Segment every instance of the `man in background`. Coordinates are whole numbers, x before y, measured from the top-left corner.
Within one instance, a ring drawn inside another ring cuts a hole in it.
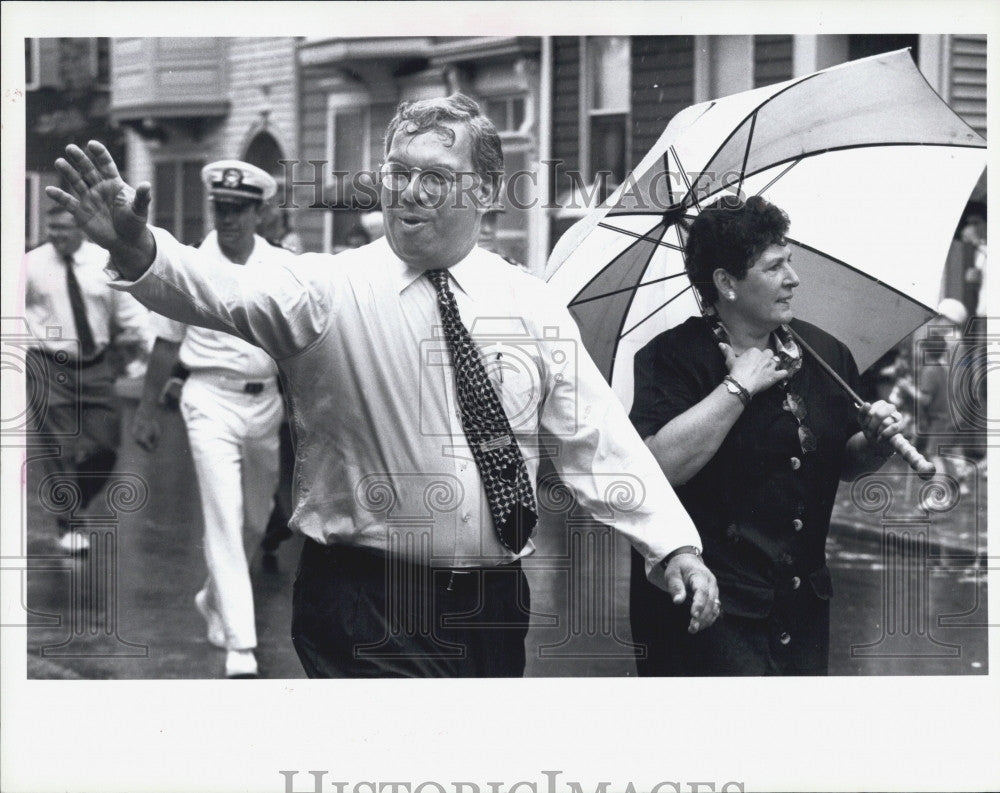
[[[277,365],[265,351],[233,335],[157,317],[157,337],[133,430],[138,444],[149,451],[155,449],[158,441],[157,403],[177,361],[188,371],[179,405],[186,425],[201,497],[208,576],[204,586],[195,597],[195,605],[206,621],[208,642],[226,651],[225,673],[228,678],[255,677],[260,673],[254,652],[257,640],[249,562],[268,522],[279,477],[279,428],[284,411],[277,380]],[[214,212],[215,228],[199,246],[207,269],[225,262],[267,275],[266,271],[292,255],[272,245],[255,233],[263,203],[275,193],[276,183],[268,173],[243,161],[226,160],[206,165],[201,174]]]
[[[27,405],[44,404],[44,410],[31,411],[28,431],[33,441],[58,448],[41,460],[45,477],[74,482],[79,500],[73,511],[84,510],[102,488],[114,468],[120,438],[119,413],[113,387],[122,361],[148,353],[148,312],[131,296],[108,288],[109,279],[104,270],[108,260],[108,252],[84,239],[71,214],[57,205],[47,212],[48,242],[27,253],[24,259],[25,287],[25,317],[35,345],[28,350],[27,383]],[[88,535],[72,527],[70,513],[57,516],[59,547],[74,554],[89,550]],[[113,348],[121,352],[116,361]]]

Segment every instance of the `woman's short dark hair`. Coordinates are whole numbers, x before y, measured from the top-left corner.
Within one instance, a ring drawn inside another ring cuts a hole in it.
[[[789,225],[789,218],[781,209],[757,195],[744,200],[731,195],[717,201],[702,211],[692,223],[685,246],[686,272],[706,305],[715,305],[719,296],[712,277],[715,270],[721,267],[738,280],[744,279],[750,266],[763,251],[772,244],[784,244]]]
[[[387,127],[384,144],[384,152],[388,155],[395,133],[401,130],[408,135],[414,135],[430,130],[434,130],[451,139],[449,146],[454,143],[454,134],[445,124],[457,122],[464,124],[470,132],[471,156],[473,166],[477,174],[489,185],[494,196],[498,192],[503,174],[504,161],[501,140],[495,125],[481,111],[478,103],[464,94],[457,92],[447,97],[400,103],[394,116]]]

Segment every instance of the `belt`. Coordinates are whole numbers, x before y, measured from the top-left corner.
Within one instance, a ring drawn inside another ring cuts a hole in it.
[[[270,387],[276,387],[277,382],[274,377],[262,380],[253,380],[231,376],[215,372],[200,370],[192,370],[188,378],[195,380],[201,380],[227,390],[254,395],[260,394]]]
[[[74,368],[85,369],[102,363],[106,359],[107,348],[105,347],[96,355],[89,359],[75,359],[64,351],[52,351],[41,348],[32,348],[31,351],[43,356],[57,366],[69,366]]]
[[[308,557],[357,574],[384,576],[388,569],[410,581],[429,580],[433,588],[451,592],[480,586],[483,574],[510,571],[518,571],[521,567],[520,558],[504,565],[456,568],[427,565],[393,556],[377,549],[353,547],[339,544],[323,545],[307,537],[303,552]]]

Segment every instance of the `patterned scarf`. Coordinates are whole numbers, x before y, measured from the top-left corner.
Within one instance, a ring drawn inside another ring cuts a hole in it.
[[[788,370],[790,376],[784,380],[785,384],[802,367],[802,354],[799,346],[794,339],[787,325],[782,324],[770,335],[776,355],[780,358],[780,368]],[[717,341],[731,346],[730,336],[713,306],[705,306],[703,314],[709,322],[714,336]]]

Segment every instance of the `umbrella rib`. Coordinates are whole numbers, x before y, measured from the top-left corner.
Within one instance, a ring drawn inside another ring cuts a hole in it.
[[[653,285],[677,278],[684,277],[687,273],[677,273],[634,285],[613,290],[595,295],[579,300],[572,301],[568,306],[577,306],[597,300],[627,292],[634,292],[646,286]]]
[[[643,217],[647,216],[654,217],[662,217],[665,211],[661,209],[648,210],[626,209],[617,209],[608,212],[604,217]],[[685,214],[680,216],[687,220],[694,220],[698,214]],[[616,230],[620,230],[616,227],[607,227]],[[668,210],[672,207],[667,207]]]
[[[602,267],[590,279],[579,291],[577,294],[584,292],[593,284],[609,269],[614,266],[615,262],[623,255],[634,247],[638,243],[631,243],[628,247],[617,256]],[[643,272],[648,265],[652,258],[654,248],[647,258]],[[624,314],[618,330],[620,331],[622,325],[624,325]],[[652,238],[646,237],[643,239],[654,241]],[[665,234],[666,229],[663,230]],[[615,227],[609,227],[613,229]]]
[[[750,117],[756,120],[758,112],[777,97],[786,92],[817,76],[820,73],[814,73],[797,80],[785,88],[766,98],[736,125],[706,161],[706,169],[714,161],[736,135]],[[700,210],[697,199],[692,193],[691,187],[685,177],[685,182],[688,188],[688,193]],[[704,169],[698,178],[700,179],[706,172]],[[684,179],[684,171],[680,169],[681,174]],[[746,174],[741,175],[741,183]]]
[[[630,334],[656,314],[665,308],[692,288],[690,284],[689,285],[672,297],[634,325],[628,330],[620,334],[619,340]]]
[[[756,195],[759,196],[763,194],[782,178],[793,168],[801,162],[801,159],[796,159],[792,161],[790,165],[786,168],[766,185],[764,187],[757,191]]]
[[[741,166],[739,180],[737,186],[737,193],[742,192],[742,188],[746,175],[746,171],[750,155],[751,147],[753,142],[756,123],[758,116],[757,112],[754,112],[751,118],[751,122],[744,154],[743,162]]]
[[[670,166],[669,161],[670,149],[664,151],[662,158],[663,162],[662,163],[664,172],[669,175],[670,171]],[[671,179],[667,178],[668,198],[673,206],[674,201],[674,190],[671,183]]]
[[[675,250],[682,250],[679,247],[667,242],[635,232],[602,222],[596,224],[602,228],[620,233],[634,238],[639,241],[646,241]]]
[[[827,253],[793,238],[789,237],[787,241],[796,245],[844,268],[866,279],[879,285],[911,303],[933,313],[933,308],[891,285],[854,266]]]
[[[678,166],[678,172],[685,184],[686,191],[686,195],[691,197],[694,204],[700,212],[701,207],[696,195],[694,196],[692,182],[689,180],[674,146],[670,146],[669,150],[672,154]],[[704,172],[700,173],[695,182],[703,176]]]

